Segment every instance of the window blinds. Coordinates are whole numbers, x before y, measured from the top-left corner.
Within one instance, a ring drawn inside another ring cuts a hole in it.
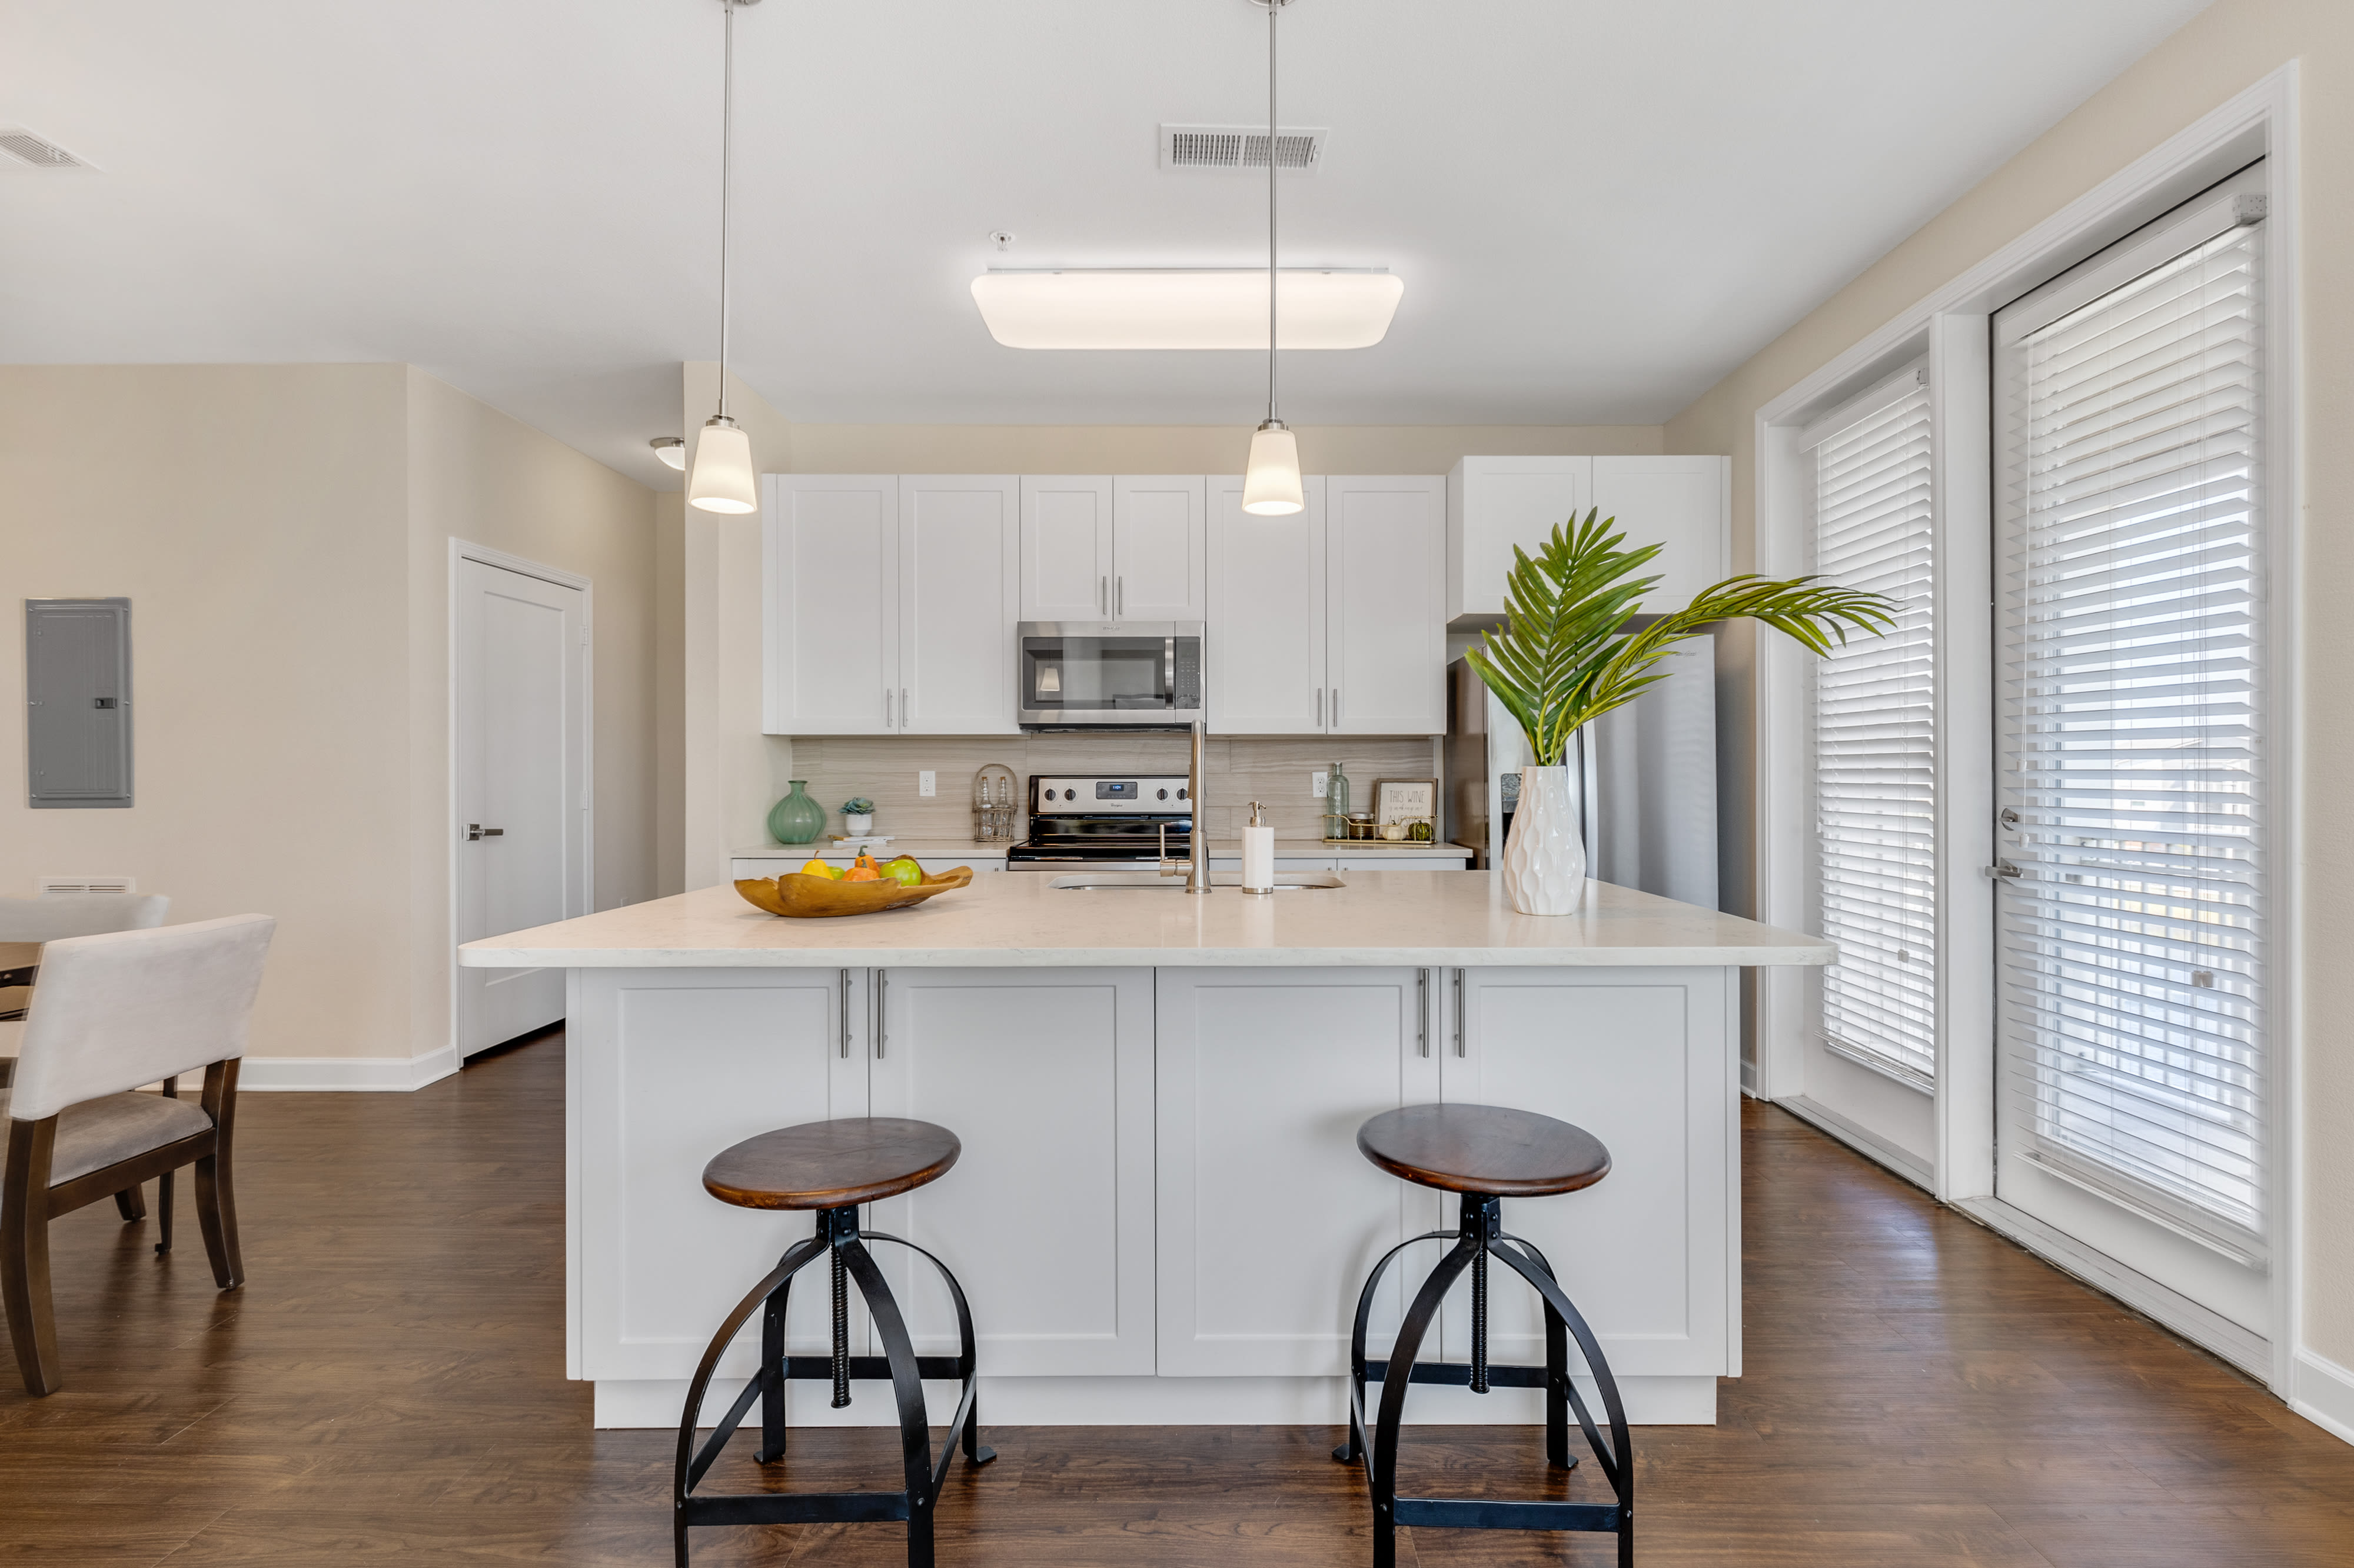
[[[2020,820],[2004,840],[2019,874],[2001,894],[2000,951],[2009,1075],[2034,1143],[2028,1157],[2253,1262],[2263,1255],[2265,1075],[2263,1027],[2264,617],[2259,472],[2259,226],[2231,228],[2000,347],[2008,405],[2003,665],[2003,801]]]
[[[1813,727],[1820,930],[1840,947],[1840,958],[1823,975],[1822,1029],[1830,1049],[1920,1086],[1933,1085],[1935,1068],[1935,830],[1930,397],[1916,369],[1834,417],[1814,448],[1812,571],[1845,588],[1876,590],[1897,601],[1898,625],[1886,637],[1858,637],[1815,663]]]

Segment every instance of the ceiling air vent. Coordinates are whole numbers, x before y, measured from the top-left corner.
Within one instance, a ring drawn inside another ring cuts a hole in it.
[[[42,169],[47,170],[87,169],[93,165],[36,133],[18,126],[0,126],[0,170]]]
[[[1163,168],[1213,172],[1263,172],[1267,166],[1268,133],[1264,127],[1163,124],[1160,127],[1160,162]],[[1325,128],[1279,127],[1275,138],[1276,166],[1284,173],[1314,174],[1321,165],[1329,132]]]

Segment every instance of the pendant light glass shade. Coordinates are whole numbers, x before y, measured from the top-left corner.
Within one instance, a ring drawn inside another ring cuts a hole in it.
[[[758,489],[748,437],[728,416],[716,416],[705,423],[697,444],[688,490],[688,503],[700,509],[723,514],[748,514],[758,510]]]
[[[1242,508],[1245,513],[1257,515],[1290,515],[1304,508],[1304,492],[1294,433],[1277,421],[1270,421],[1259,428],[1253,437],[1246,472]]]

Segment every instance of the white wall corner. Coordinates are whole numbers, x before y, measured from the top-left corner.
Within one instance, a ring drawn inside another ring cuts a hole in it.
[[[453,1044],[414,1057],[297,1057],[246,1056],[241,1063],[239,1083],[240,1092],[410,1092],[458,1072],[461,1065]]]
[[[2354,1372],[2310,1351],[2299,1350],[2296,1354],[2288,1407],[2341,1440],[2354,1445]]]

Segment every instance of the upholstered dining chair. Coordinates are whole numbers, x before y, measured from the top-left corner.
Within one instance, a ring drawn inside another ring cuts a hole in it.
[[[172,1171],[195,1164],[196,1210],[216,1284],[224,1291],[244,1283],[230,1177],[238,1071],[275,919],[249,915],[176,926],[52,940],[46,946],[31,1006],[21,1028],[16,1081],[0,1103],[7,1142],[0,1168],[0,1296],[27,1392],[45,1395],[59,1387],[60,1369],[50,1290],[48,1227],[50,1220],[154,1176],[160,1178],[161,1253],[170,1249]],[[177,1098],[178,1075],[204,1069],[201,1099],[194,1103]],[[133,1092],[161,1079],[163,1095]]]

